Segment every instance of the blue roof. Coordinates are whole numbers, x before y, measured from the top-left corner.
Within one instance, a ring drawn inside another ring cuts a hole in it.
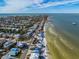
[[[19,48],[12,48],[11,51],[19,51]]]
[[[40,32],[42,38],[43,37],[44,39],[44,32]]]
[[[41,50],[38,48],[34,48],[34,50]]]
[[[33,50],[33,53],[39,53],[39,50]]]

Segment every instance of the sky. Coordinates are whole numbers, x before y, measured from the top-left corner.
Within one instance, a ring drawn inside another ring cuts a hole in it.
[[[79,13],[79,0],[0,0],[0,13]]]

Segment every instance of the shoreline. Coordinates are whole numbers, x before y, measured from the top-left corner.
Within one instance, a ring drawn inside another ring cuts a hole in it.
[[[51,32],[53,26],[53,29],[55,30],[54,27],[55,26],[50,23],[52,22],[47,22],[45,25],[45,34],[47,43],[48,51],[48,59],[53,59],[52,52],[51,54],[52,51],[50,43],[48,40],[49,40],[48,38],[47,31],[50,31],[51,34],[57,35],[55,31],[54,31]],[[52,26],[52,27],[50,26],[51,24]],[[49,41],[53,42],[52,41],[52,40]],[[48,29],[49,28],[51,29]]]
[[[60,33],[55,30],[55,26],[50,22],[47,22],[49,23],[45,23],[47,24],[45,30],[46,28],[45,34],[46,32],[46,37],[47,43],[49,54],[48,53],[49,59],[79,59],[79,52],[78,48],[75,47],[74,43],[71,42],[66,39],[67,38],[62,37]]]

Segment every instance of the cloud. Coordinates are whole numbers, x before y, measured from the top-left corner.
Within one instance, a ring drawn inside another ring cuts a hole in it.
[[[27,12],[27,11],[31,9],[29,8],[33,8],[34,11],[34,7],[36,9],[37,7],[37,9],[41,8],[39,9],[46,8],[52,6],[52,7],[56,6],[63,5],[70,3],[74,4],[78,3],[76,2],[79,1],[79,0],[69,0],[57,1],[59,2],[55,1],[57,2],[48,1],[45,3],[44,4],[45,0],[4,0],[5,5],[4,6],[0,6],[0,13],[22,13],[23,11]]]
[[[46,8],[52,6],[52,7],[56,6],[63,5],[71,3],[72,4],[77,4],[75,3],[79,2],[79,0],[65,0],[64,1],[52,2],[44,3],[38,7],[41,8]]]
[[[3,12],[15,12],[25,7],[26,6],[28,6],[32,4],[33,3],[29,0],[4,0],[6,5],[1,7],[0,6],[0,11]]]
[[[40,3],[44,0],[4,0],[5,4],[5,6],[0,6],[0,13],[11,13],[21,11],[23,9],[33,5],[34,4],[38,5],[36,4],[40,5],[38,4]]]

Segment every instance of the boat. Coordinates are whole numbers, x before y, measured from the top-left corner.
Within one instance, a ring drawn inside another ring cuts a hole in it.
[[[77,23],[76,22],[72,22],[72,25],[76,25]]]

